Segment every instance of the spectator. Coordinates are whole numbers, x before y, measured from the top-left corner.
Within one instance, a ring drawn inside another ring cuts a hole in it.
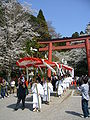
[[[5,91],[6,98],[7,97],[9,97],[8,88],[9,84],[6,80]]]
[[[15,85],[15,81],[13,79],[10,83],[10,95],[13,91],[14,94]]]
[[[26,85],[24,80],[22,79],[20,79],[18,85],[18,94],[17,95],[18,99],[16,105],[15,110],[18,110],[19,106],[19,104],[21,101],[22,99],[22,110],[26,109],[25,108],[25,104],[26,92]]]
[[[88,92],[89,94],[89,88],[88,81],[88,77],[86,76],[87,77],[83,77],[83,82],[81,86],[77,88],[79,89],[77,90],[80,90],[82,95],[82,107],[83,115],[81,115],[81,117],[88,118],[90,116],[89,113],[88,106],[89,96]]]
[[[6,87],[5,79],[2,79],[1,86],[1,94],[2,100],[5,96],[5,85]]]

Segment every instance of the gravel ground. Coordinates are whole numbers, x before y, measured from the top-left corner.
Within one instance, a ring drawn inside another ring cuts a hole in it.
[[[40,112],[32,112],[32,96],[30,95],[27,96],[26,101],[26,106],[25,110],[22,111],[21,107],[21,103],[20,105],[20,109],[17,110],[19,111],[14,111],[15,106],[17,99],[15,94],[10,95],[10,97],[9,98],[1,99],[0,100],[0,120],[80,120],[83,118],[80,118],[80,114],[82,114],[81,105],[81,97],[79,96],[73,96],[73,94],[71,94],[71,90],[67,90],[67,92],[60,98],[56,97],[55,94],[55,93],[51,96],[51,100],[50,105],[48,105],[42,104],[42,111]],[[90,101],[89,103],[89,111],[90,109]],[[89,117],[88,119],[90,119]]]

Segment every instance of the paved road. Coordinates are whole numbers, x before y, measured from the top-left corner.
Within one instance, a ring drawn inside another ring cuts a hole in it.
[[[15,104],[17,100],[18,99],[14,96],[16,95],[10,95],[10,97],[8,98],[2,99],[4,100],[0,99],[0,120],[79,120],[83,119],[79,117],[82,112],[81,109],[81,97],[77,97],[70,95],[72,96],[67,97],[70,93],[70,91],[66,91],[68,92],[66,93],[61,97],[63,98],[58,98],[54,96],[51,96],[51,100],[50,105],[47,105],[43,104],[42,107],[42,111],[37,113],[38,112],[32,112],[32,99],[31,95],[28,95],[27,99],[26,100],[26,108],[23,112],[21,108],[17,111],[14,111]],[[90,107],[90,103],[89,101],[89,105]],[[89,117],[88,119],[90,119]]]

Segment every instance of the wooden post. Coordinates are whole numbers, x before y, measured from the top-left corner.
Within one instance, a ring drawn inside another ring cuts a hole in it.
[[[27,77],[27,82],[29,80],[28,71],[28,67],[26,67],[26,71]]]
[[[49,43],[48,52],[48,59],[51,63],[52,59],[52,42]],[[48,77],[51,77],[51,71],[52,70],[48,69]]]
[[[87,38],[85,42],[86,48],[87,61],[88,65],[88,75],[90,78],[90,40]]]

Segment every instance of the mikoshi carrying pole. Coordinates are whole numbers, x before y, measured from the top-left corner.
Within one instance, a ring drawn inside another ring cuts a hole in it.
[[[50,101],[49,102],[50,98],[49,93],[49,89],[48,82],[47,83],[47,99],[48,105]]]
[[[27,82],[29,80],[28,69],[28,67],[26,67],[27,78]]]

